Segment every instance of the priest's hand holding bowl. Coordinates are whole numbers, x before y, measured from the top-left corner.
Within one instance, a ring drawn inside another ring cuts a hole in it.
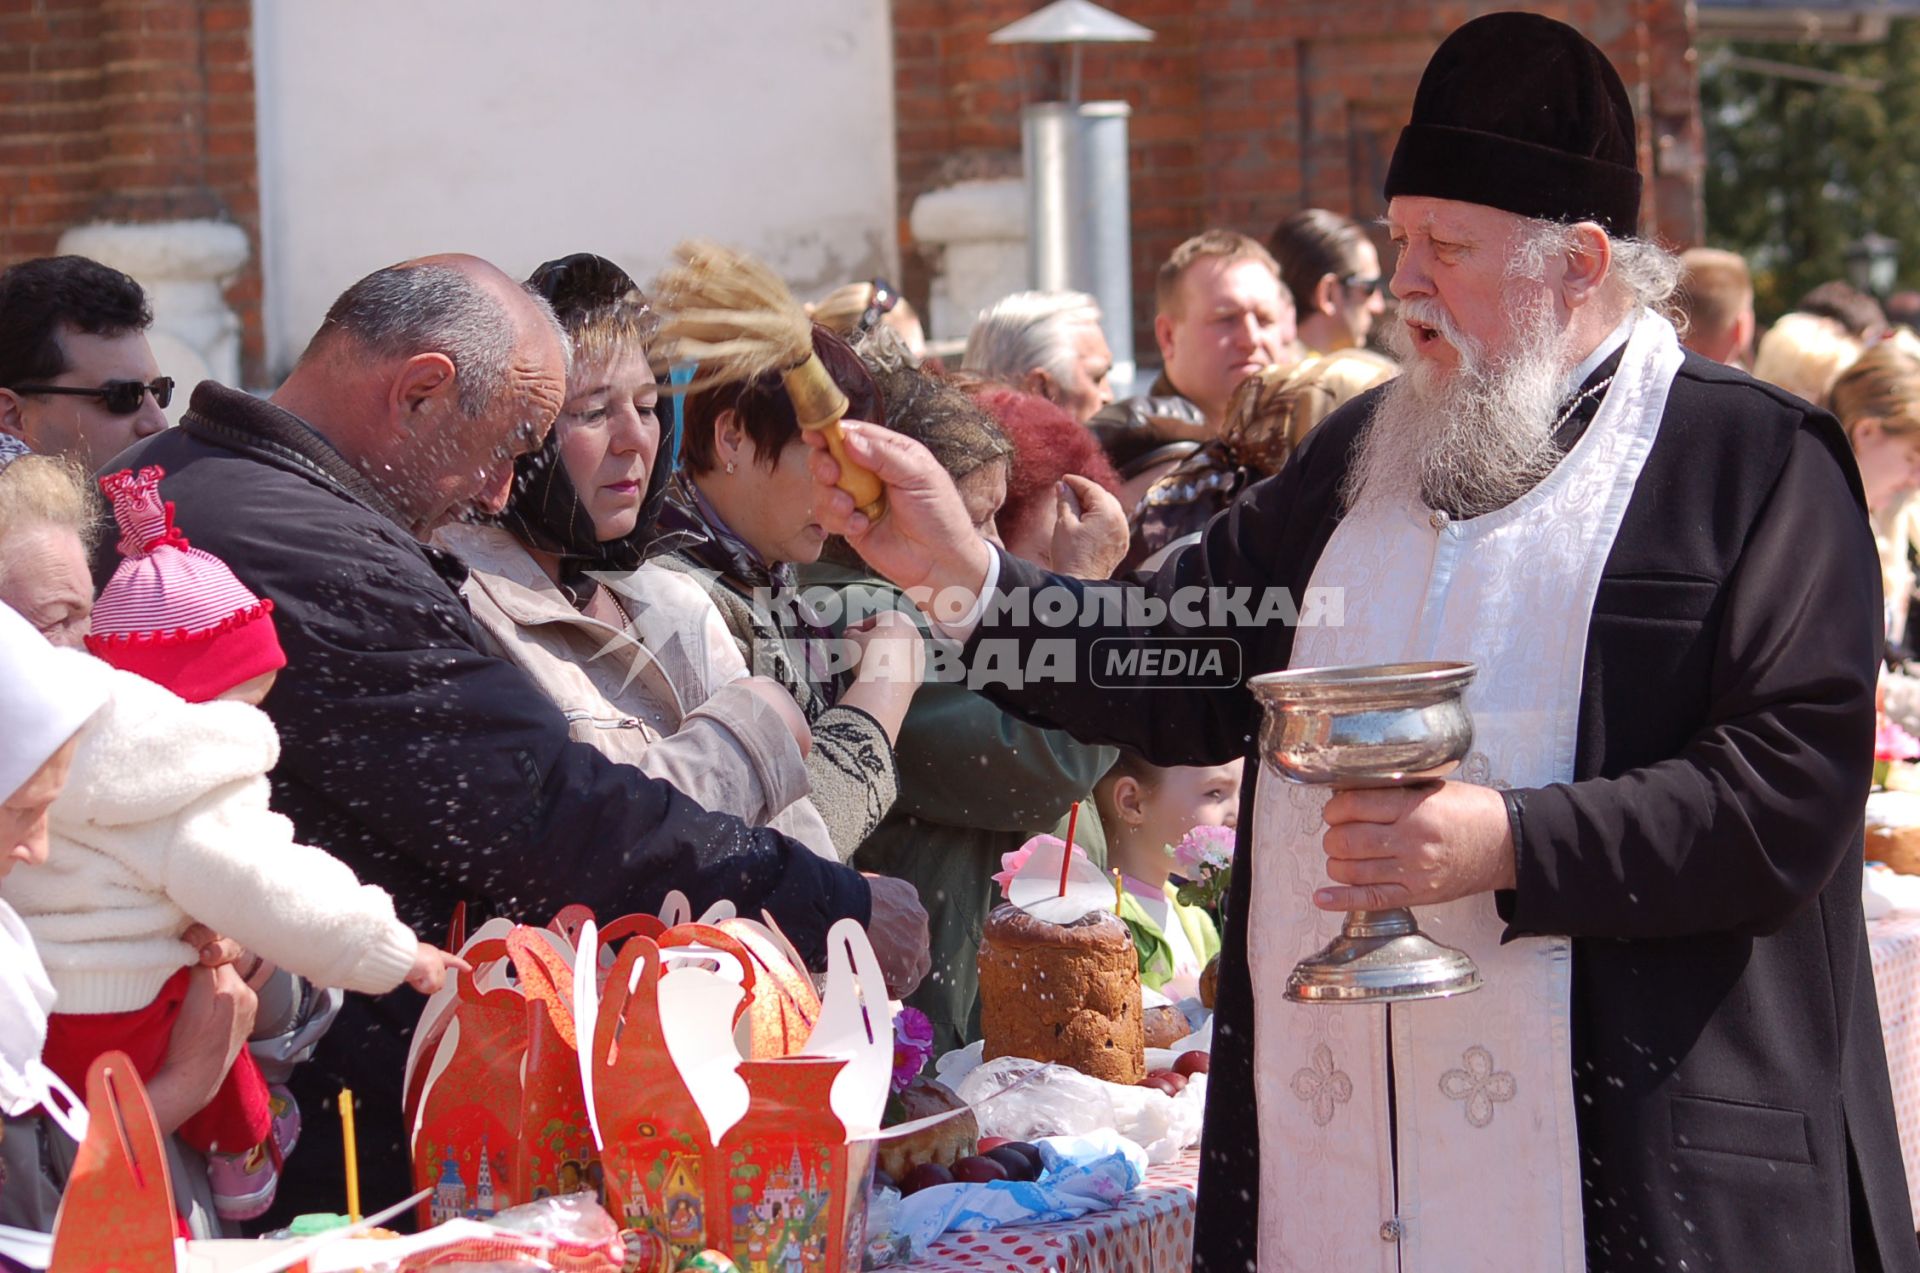
[[[1325,806],[1327,870],[1335,885],[1316,890],[1313,904],[1329,911],[1372,910],[1434,904],[1516,886],[1515,850],[1505,804],[1498,790],[1470,783],[1448,781],[1404,786],[1345,790],[1334,793]]]

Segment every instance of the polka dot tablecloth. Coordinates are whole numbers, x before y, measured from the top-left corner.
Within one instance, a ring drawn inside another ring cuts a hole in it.
[[[1150,1168],[1142,1185],[1119,1206],[1074,1220],[980,1232],[949,1232],[936,1241],[922,1260],[896,1268],[922,1273],[962,1271],[969,1273],[1182,1273],[1191,1267],[1198,1150],[1189,1150],[1175,1161]]]
[[[1868,923],[1868,931],[1872,965],[1891,1082],[1897,1126],[1914,1213],[1920,1216],[1920,917],[1899,915]]]

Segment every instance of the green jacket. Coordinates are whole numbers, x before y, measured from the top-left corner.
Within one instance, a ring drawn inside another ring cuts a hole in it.
[[[1089,791],[1118,755],[1113,748],[1081,744],[1064,733],[1024,724],[961,683],[928,682],[916,694],[894,748],[899,787],[894,807],[854,854],[855,866],[914,882],[930,915],[932,972],[907,1002],[926,1013],[934,1025],[936,1051],[943,1052],[978,1038],[977,953],[986,916],[1002,897],[991,875],[1001,870],[1001,856],[1040,833],[1064,834],[1064,818],[1073,800],[1083,801],[1075,840],[1103,867],[1106,853]],[[860,571],[822,561],[801,571],[802,585],[837,588],[855,617],[885,605],[912,614],[925,630],[925,620],[897,588]]]
[[[1122,892],[1118,914],[1132,931],[1140,958],[1142,984],[1157,990],[1163,989],[1174,973],[1172,950],[1161,927],[1153,921],[1137,898],[1131,892]],[[1180,904],[1175,885],[1167,884],[1164,891],[1174,917],[1178,919],[1188,941],[1203,966],[1220,952],[1221,943],[1212,919],[1202,907]]]

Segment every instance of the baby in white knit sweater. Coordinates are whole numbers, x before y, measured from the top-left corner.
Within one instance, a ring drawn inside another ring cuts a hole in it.
[[[63,1015],[125,1013],[145,1008],[196,955],[180,938],[195,920],[316,984],[381,995],[408,981],[429,992],[438,985],[444,958],[397,918],[386,891],[360,883],[349,868],[320,849],[296,842],[290,821],[270,809],[267,773],[278,759],[278,736],[261,710],[236,700],[193,704],[134,674],[103,666],[109,699],[83,730],[68,785],[51,810],[50,858],[42,869],[7,877],[3,893],[25,919],[54,983]]]
[[[77,1090],[84,1090],[86,1069],[102,1050],[120,1048],[148,1078],[164,1059],[196,954],[180,937],[195,920],[317,984],[380,995],[407,981],[428,993],[442,982],[444,958],[395,917],[391,898],[322,850],[295,841],[291,822],[270,810],[267,774],[278,757],[278,736],[263,711],[241,702],[188,703],[156,684],[74,652],[107,680],[107,703],[83,728],[67,786],[50,810],[50,851],[44,867],[7,876],[0,890],[28,927],[57,995],[43,1061]],[[266,1087],[249,1053],[242,1052],[213,1102],[180,1129],[183,1140],[232,1159],[215,1161],[217,1187],[224,1176],[246,1181],[245,1188],[216,1188],[216,1202],[236,1217],[270,1203],[277,1172],[265,1147],[271,1127]]]
[[[44,1055],[47,1066],[80,1091],[92,1059],[108,1049],[124,1050],[144,1078],[164,1060],[196,955],[180,938],[193,922],[210,926],[260,956],[319,985],[381,995],[406,982],[429,994],[458,960],[421,942],[395,915],[392,899],[321,849],[298,843],[291,822],[271,810],[268,778],[280,755],[276,728],[258,706],[285,660],[271,621],[271,604],[252,595],[217,558],[190,548],[157,495],[157,469],[103,479],[121,523],[123,563],[97,603],[88,644],[100,660],[73,652],[73,676],[104,681],[105,704],[81,730],[68,784],[50,809],[50,852],[43,868],[7,877],[0,893],[19,913],[35,941],[57,995]],[[250,1054],[242,1052],[212,1102],[179,1129],[184,1141],[210,1153],[216,1206],[227,1219],[250,1219],[270,1205],[291,1131],[275,1127],[268,1090]]]

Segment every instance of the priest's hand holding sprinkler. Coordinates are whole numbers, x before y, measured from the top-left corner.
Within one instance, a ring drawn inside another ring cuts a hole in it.
[[[694,377],[676,391],[695,392],[715,386],[750,381],[771,372],[779,372],[803,433],[820,441],[839,463],[837,482],[865,518],[876,522],[885,515],[885,490],[879,478],[847,456],[840,424],[850,404],[813,350],[812,321],[781,279],[766,265],[734,250],[706,242],[685,242],[676,249],[674,262],[654,280],[650,291],[664,318],[659,336],[674,361],[698,364]]]

